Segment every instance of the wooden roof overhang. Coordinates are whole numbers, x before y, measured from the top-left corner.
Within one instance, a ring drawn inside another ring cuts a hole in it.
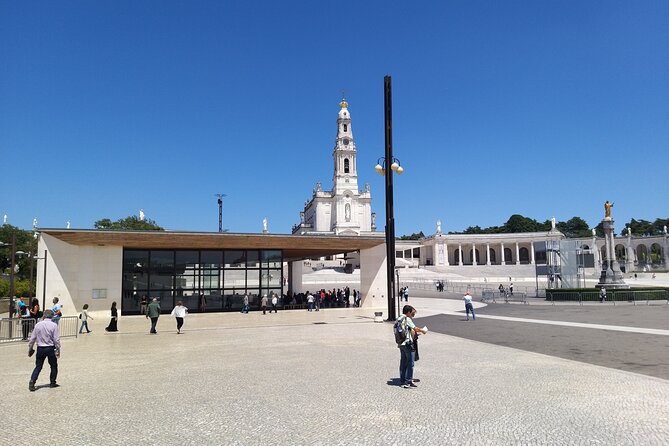
[[[49,235],[69,244],[81,246],[120,246],[127,249],[261,249],[265,250],[282,249],[285,262],[358,251],[374,247],[385,243],[385,237],[343,236],[296,235],[193,232],[163,231],[121,231],[58,229],[42,229],[38,231]]]

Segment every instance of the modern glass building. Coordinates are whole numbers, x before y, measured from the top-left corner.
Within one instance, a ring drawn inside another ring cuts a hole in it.
[[[252,308],[258,308],[262,295],[282,297],[284,283],[282,250],[146,250],[124,249],[123,256],[122,314],[139,314],[141,298],[145,296],[150,300],[157,297],[163,311],[171,310],[178,300],[192,311],[240,311],[245,293],[249,298],[249,303]]]
[[[218,233],[175,231],[128,231],[53,229],[41,229],[38,247],[37,286],[45,305],[47,298],[60,297],[65,315],[76,315],[86,303],[92,312],[108,312],[115,301],[122,315],[139,315],[142,297],[159,299],[162,313],[169,313],[179,300],[193,312],[204,311],[211,312],[240,311],[245,293],[249,298],[250,310],[257,310],[263,295],[303,292],[302,274],[307,271],[302,260],[355,252],[360,256],[360,289],[364,297],[361,305],[373,308],[384,304],[386,286],[384,237],[355,236]]]

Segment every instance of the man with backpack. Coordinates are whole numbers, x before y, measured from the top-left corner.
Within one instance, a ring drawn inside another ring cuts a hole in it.
[[[399,317],[394,326],[395,339],[401,354],[400,365],[400,384],[402,388],[407,388],[418,387],[413,379],[414,357],[414,340],[421,334],[427,333],[427,327],[422,328],[416,327],[412,319],[416,313],[416,309],[409,305],[405,305],[402,310],[403,315]]]

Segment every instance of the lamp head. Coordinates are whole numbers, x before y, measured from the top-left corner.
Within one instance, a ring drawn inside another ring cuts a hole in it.
[[[380,175],[383,176],[385,175],[385,171],[381,164],[377,164],[375,167],[375,171]]]

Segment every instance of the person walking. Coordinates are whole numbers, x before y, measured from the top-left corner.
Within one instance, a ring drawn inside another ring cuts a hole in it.
[[[156,327],[160,314],[160,304],[158,303],[157,298],[153,298],[151,302],[147,307],[146,318],[151,318],[151,323],[150,334],[157,334]]]
[[[509,289],[509,294],[512,295],[513,295],[513,282],[510,282]]]
[[[268,299],[266,294],[264,294],[261,299],[261,308],[264,316],[266,314]]]
[[[604,303],[606,301],[607,297],[607,292],[604,286],[600,290],[600,303]]]
[[[52,306],[53,317],[52,319],[54,323],[58,324],[60,319],[62,316],[62,304],[59,303],[59,299],[58,297],[54,297],[52,301],[54,305]]]
[[[308,291],[307,292],[307,304],[308,310],[309,312],[313,311],[314,300],[314,296]]]
[[[144,295],[141,297],[140,304],[140,314],[146,314],[146,309],[148,305],[148,300],[146,295]]]
[[[471,312],[473,320],[475,321],[476,319],[472,302],[472,297],[469,292],[470,291],[467,291],[463,298],[463,299],[465,303],[466,316],[466,320],[469,321],[469,314],[471,310]]]
[[[88,326],[88,321],[89,317],[92,321],[94,318],[88,314],[88,304],[84,304],[82,311],[79,317],[80,317],[81,321],[81,326],[79,330],[79,334],[82,334],[83,329],[86,328],[86,332],[90,334],[91,331]]]
[[[111,318],[109,323],[105,330],[109,332],[117,332],[118,330],[117,325],[118,313],[116,305],[117,305],[115,301],[113,301],[111,307],[110,311],[111,313]]]
[[[241,312],[244,313],[248,314],[249,310],[249,298],[247,293],[245,293],[243,297],[243,303],[242,307]]]
[[[54,315],[52,310],[46,310],[42,321],[38,322],[35,326],[30,337],[28,348],[28,356],[31,357],[35,352],[34,346],[37,344],[36,355],[36,364],[31,376],[29,383],[29,391],[36,391],[35,384],[42,369],[45,359],[48,359],[50,367],[50,386],[52,389],[60,386],[56,383],[58,371],[58,359],[60,356],[61,347],[59,330],[58,325],[54,323],[52,319]]]
[[[270,314],[271,314],[273,310],[276,314],[277,312],[278,302],[278,298],[276,294],[274,292],[271,300],[271,304],[272,306],[270,310]]]
[[[409,305],[405,305],[402,311],[403,315],[400,318],[398,322],[405,332],[405,340],[399,346],[401,356],[400,361],[400,384],[402,388],[407,388],[418,387],[413,379],[414,359],[414,338],[417,338],[421,334],[427,333],[426,328],[422,328],[416,327],[412,319],[415,317],[416,309]]]
[[[405,302],[408,302],[409,296],[409,288],[407,285],[404,289],[403,294]]]
[[[185,317],[189,309],[183,305],[182,301],[177,301],[176,306],[172,309],[171,315],[175,317],[176,320],[177,334],[181,334],[181,329],[183,325]]]

